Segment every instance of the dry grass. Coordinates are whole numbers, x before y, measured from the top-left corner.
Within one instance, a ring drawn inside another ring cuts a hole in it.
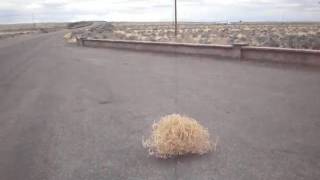
[[[174,156],[189,154],[204,154],[212,150],[212,145],[209,139],[210,138],[208,130],[202,126],[195,120],[191,118],[177,114],[173,114],[162,117],[159,122],[153,124],[151,137],[143,142],[144,147],[148,149],[150,154],[160,158],[168,158]]]
[[[179,24],[179,32],[177,37],[174,36],[174,30],[172,24],[150,23],[113,23],[110,31],[110,26],[101,26],[92,29],[83,36],[88,36],[92,38],[102,38],[126,40],[146,41],[165,42],[195,43],[198,44],[232,44],[236,42],[248,42],[251,46],[270,47],[274,47],[306,49],[313,49],[320,50],[320,23],[250,23],[216,24],[200,23],[196,24],[190,23],[183,23]]]
[[[76,41],[75,35],[74,37],[73,34],[70,32],[64,35],[64,37],[65,41],[69,43],[76,43],[77,39]]]

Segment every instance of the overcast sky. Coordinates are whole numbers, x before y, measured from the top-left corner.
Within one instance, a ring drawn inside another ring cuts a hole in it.
[[[67,21],[90,20],[123,21],[172,21],[174,18],[174,0],[0,0],[0,23],[11,23],[36,22],[54,22]],[[178,0],[178,19],[182,21],[205,21],[209,22],[218,21],[236,21],[240,20],[245,21],[320,21],[320,0]]]

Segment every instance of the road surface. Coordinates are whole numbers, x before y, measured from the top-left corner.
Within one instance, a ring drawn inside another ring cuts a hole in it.
[[[0,41],[0,180],[80,180],[125,179],[136,180],[140,179],[159,180],[259,180],[320,180],[320,70],[315,68],[298,67],[184,56],[146,53],[105,49],[84,48],[68,45],[63,42],[63,32],[21,37]],[[159,160],[148,156],[146,151],[142,146],[142,138],[147,136],[153,122],[162,116],[171,113],[181,113],[197,119],[208,128],[212,136],[220,137],[216,152],[201,156],[189,156],[167,160]]]

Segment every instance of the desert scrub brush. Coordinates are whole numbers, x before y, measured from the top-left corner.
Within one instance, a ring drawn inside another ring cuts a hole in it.
[[[143,140],[143,146],[149,150],[149,154],[155,156],[159,158],[169,158],[175,156],[190,154],[198,154],[202,155],[212,150],[212,145],[210,141],[210,136],[208,130],[199,124],[196,120],[186,116],[182,116],[178,114],[173,114],[162,117],[158,122],[153,123],[151,135],[147,140]]]

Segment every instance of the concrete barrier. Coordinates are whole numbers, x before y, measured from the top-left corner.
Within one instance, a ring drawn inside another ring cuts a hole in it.
[[[320,51],[318,50],[312,50],[296,49],[278,48],[256,47],[252,47],[246,46],[248,47],[242,47],[242,52],[241,52],[243,60],[244,59],[262,61],[269,61],[287,63],[292,63],[310,65],[315,65],[320,66]]]
[[[254,47],[248,46],[244,43],[239,43],[231,45],[213,45],[195,44],[181,43],[159,42],[132,41],[122,40],[96,39],[79,39],[78,44],[82,46],[93,47],[115,48],[142,51],[160,52],[171,53],[177,53],[194,55],[198,55],[211,56],[235,59],[244,60],[250,60],[267,61],[289,63],[296,63],[310,65],[320,65],[320,51],[316,50],[289,49],[281,48]]]
[[[231,45],[205,45],[199,44],[177,43],[154,42],[134,41],[113,40],[99,39],[82,39],[79,44],[89,47],[98,47],[113,48],[126,49],[142,51],[160,52],[171,53],[177,53],[195,55],[216,56],[220,57],[233,58],[240,58],[241,52],[239,48],[235,48]]]

